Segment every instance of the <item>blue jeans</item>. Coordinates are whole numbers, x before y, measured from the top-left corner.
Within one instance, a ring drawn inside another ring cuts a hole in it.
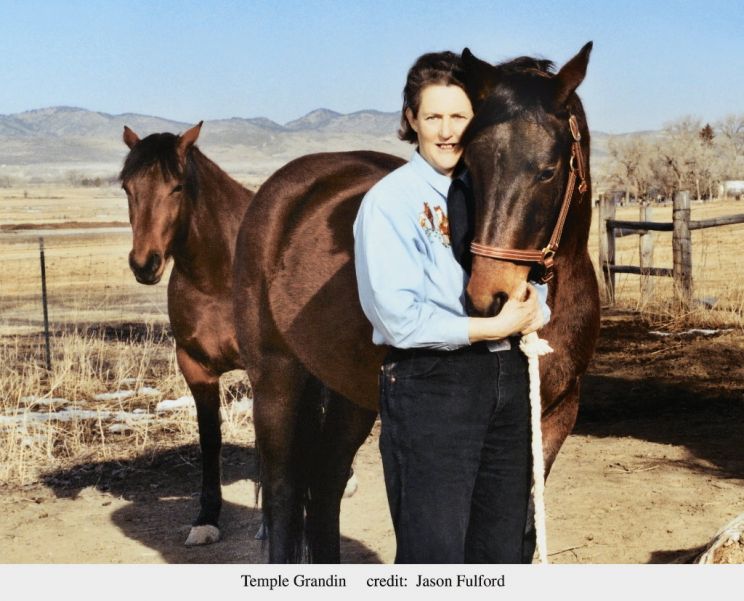
[[[531,473],[528,377],[526,360],[513,342],[511,350],[489,352],[483,343],[452,352],[417,349],[405,350],[393,349],[383,364],[380,378],[381,404],[381,427],[380,446],[388,498],[397,541],[396,563],[521,563],[523,559]]]

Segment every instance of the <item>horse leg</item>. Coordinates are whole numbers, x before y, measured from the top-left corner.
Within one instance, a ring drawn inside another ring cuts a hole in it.
[[[177,348],[178,364],[192,393],[196,405],[199,435],[202,458],[202,486],[200,498],[200,512],[185,542],[187,546],[208,544],[218,541],[220,536],[218,521],[222,503],[221,492],[220,462],[221,440],[219,382],[219,377],[190,356],[183,348]]]
[[[569,391],[553,411],[543,416],[542,421],[543,454],[545,465],[545,478],[547,479],[553,464],[563,443],[574,427],[578,413],[579,403],[579,387],[578,382]],[[529,499],[528,518],[525,531],[525,541],[523,551],[523,563],[531,563],[536,547],[535,514],[534,498],[531,494]]]
[[[263,511],[269,539],[269,562],[274,563],[298,562],[302,557],[303,535],[303,514],[305,490],[301,483],[303,475],[302,463],[309,458],[306,453],[304,457],[299,447],[303,446],[299,441],[306,416],[304,410],[309,404],[301,402],[308,394],[303,394],[308,386],[308,375],[298,362],[287,356],[276,352],[265,352],[261,360],[261,366],[252,371],[254,400],[253,413],[257,444],[261,460],[261,482]],[[315,394],[315,400],[319,423],[320,400]]]
[[[367,437],[374,423],[376,413],[359,407],[339,394],[329,391],[329,399],[321,435],[320,448],[313,471],[313,477],[310,484],[310,501],[307,520],[307,533],[312,562],[317,563],[340,563],[340,538],[339,517],[341,500],[344,494],[354,457],[358,449]]]

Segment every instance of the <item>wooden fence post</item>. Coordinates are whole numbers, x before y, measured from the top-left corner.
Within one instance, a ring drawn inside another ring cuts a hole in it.
[[[604,277],[606,299],[610,304],[614,304],[615,300],[615,275],[611,268],[615,263],[615,243],[614,230],[608,230],[607,225],[607,220],[611,220],[615,218],[615,213],[616,209],[614,196],[603,194],[600,199],[598,215],[599,253],[600,264]]]
[[[641,299],[642,304],[646,304],[650,299],[654,288],[653,279],[647,270],[653,267],[653,263],[654,245],[656,236],[652,230],[645,230],[640,233],[639,240],[639,250],[641,277],[640,275]],[[652,215],[653,211],[651,206],[643,203],[640,207],[640,213],[639,217],[641,222],[648,222],[652,221]]]
[[[44,241],[43,237],[39,237],[40,253],[40,262],[42,293],[42,299],[44,323],[45,350],[46,352],[46,368],[48,372],[51,372],[51,358],[50,337],[48,311],[47,291],[46,280],[45,254],[44,249]]]
[[[685,307],[689,306],[692,298],[692,250],[690,230],[690,195],[688,191],[679,191],[674,195],[673,212],[673,276],[675,287],[675,293],[678,300]]]

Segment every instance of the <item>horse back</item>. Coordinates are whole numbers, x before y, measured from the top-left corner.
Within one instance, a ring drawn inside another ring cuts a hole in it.
[[[258,303],[265,317],[270,317],[271,325],[261,323],[260,337],[269,329],[306,368],[333,390],[370,409],[377,409],[377,372],[384,350],[371,344],[371,327],[363,314],[358,300],[353,258],[353,223],[363,196],[380,179],[405,162],[400,158],[376,152],[348,152],[309,155],[293,161],[277,172],[262,186],[244,216],[236,253],[236,292]]]

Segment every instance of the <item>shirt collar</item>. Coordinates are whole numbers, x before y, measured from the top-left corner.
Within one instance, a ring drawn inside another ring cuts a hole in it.
[[[418,174],[433,188],[446,199],[452,180],[450,177],[442,174],[435,170],[420,154],[417,149],[414,152],[410,162]]]

